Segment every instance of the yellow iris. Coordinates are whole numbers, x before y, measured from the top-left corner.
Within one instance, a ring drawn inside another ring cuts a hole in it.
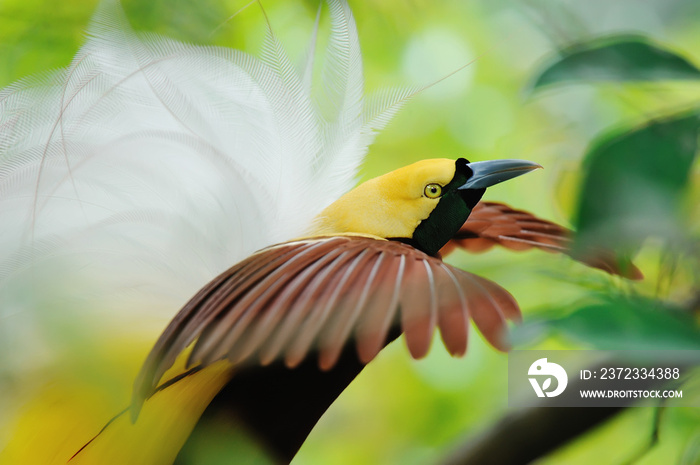
[[[424,195],[429,198],[434,199],[440,197],[442,192],[442,186],[439,186],[441,185],[434,183],[433,183],[426,185],[426,186],[424,190]]]

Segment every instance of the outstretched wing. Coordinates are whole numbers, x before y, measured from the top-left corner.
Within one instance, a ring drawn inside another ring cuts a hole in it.
[[[527,212],[514,209],[505,204],[493,202],[480,202],[474,208],[468,219],[452,240],[440,250],[442,257],[460,247],[470,252],[481,252],[498,245],[513,250],[524,250],[536,248],[550,252],[563,253],[589,266],[630,279],[641,279],[643,276],[640,270],[629,261],[619,259],[611,250],[588,250],[583,253],[573,254],[572,249],[573,231],[549,221],[541,219]]]
[[[237,365],[257,359],[264,365],[282,357],[290,368],[299,364],[313,348],[318,349],[320,367],[327,370],[334,365],[344,345],[351,339],[355,340],[360,361],[366,363],[374,358],[384,345],[391,326],[399,321],[412,356],[419,358],[427,353],[435,327],[439,328],[446,347],[451,354],[464,354],[467,348],[468,324],[470,317],[488,341],[499,349],[505,349],[503,336],[507,319],[519,319],[520,312],[516,302],[508,292],[493,282],[453,267],[408,245],[397,242],[358,236],[316,238],[285,243],[262,250],[236,265],[213,280],[189,301],[165,330],[148,357],[136,382],[136,403],[149,396],[165,372],[188,346],[194,343],[187,365],[208,365],[225,357]]]

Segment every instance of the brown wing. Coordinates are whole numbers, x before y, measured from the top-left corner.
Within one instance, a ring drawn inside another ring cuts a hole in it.
[[[514,250],[524,250],[536,248],[550,252],[564,253],[589,266],[630,279],[643,279],[641,271],[629,261],[618,259],[611,250],[590,250],[582,254],[572,255],[571,247],[573,232],[552,222],[538,218],[527,212],[514,209],[504,204],[492,202],[480,202],[473,210],[468,219],[452,240],[446,244],[440,252],[443,257],[458,247],[471,252],[481,252],[498,245]]]
[[[282,357],[290,368],[299,364],[313,348],[318,350],[320,367],[327,370],[334,365],[345,344],[354,338],[360,360],[366,364],[382,349],[391,326],[399,321],[412,356],[419,358],[427,353],[435,327],[439,328],[446,347],[451,354],[465,354],[467,346],[468,326],[470,316],[485,338],[498,349],[506,349],[503,337],[507,319],[519,319],[520,311],[512,295],[493,282],[450,266],[405,244],[357,236],[342,236],[295,241],[264,249],[236,265],[213,280],[191,299],[166,328],[149,355],[137,379],[135,395],[137,403],[150,395],[165,372],[185,349],[194,343],[187,365],[208,365],[225,357],[235,364],[257,360],[264,365]]]

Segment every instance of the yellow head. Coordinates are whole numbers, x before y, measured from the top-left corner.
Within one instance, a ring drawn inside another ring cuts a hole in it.
[[[349,192],[328,207],[316,218],[313,235],[362,234],[407,242],[433,256],[462,226],[488,186],[525,173],[540,166],[534,163],[521,160],[499,160],[471,163],[462,158],[457,160],[441,159],[431,159],[418,162],[365,182]]]

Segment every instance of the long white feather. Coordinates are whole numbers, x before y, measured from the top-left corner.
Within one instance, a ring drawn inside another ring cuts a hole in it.
[[[365,104],[361,53],[354,20],[345,0],[328,0],[331,28],[319,85],[312,85],[315,29],[306,62],[296,69],[271,29],[258,57],[228,48],[188,45],[160,36],[135,34],[116,1],[104,0],[92,20],[87,41],[66,70],[27,80],[0,90],[0,338],[12,352],[30,354],[39,345],[36,337],[25,337],[46,314],[62,312],[107,326],[117,321],[126,329],[153,317],[160,327],[203,284],[256,249],[303,235],[315,215],[354,185],[356,172],[374,137],[410,94],[406,92],[388,93],[369,109]]]

